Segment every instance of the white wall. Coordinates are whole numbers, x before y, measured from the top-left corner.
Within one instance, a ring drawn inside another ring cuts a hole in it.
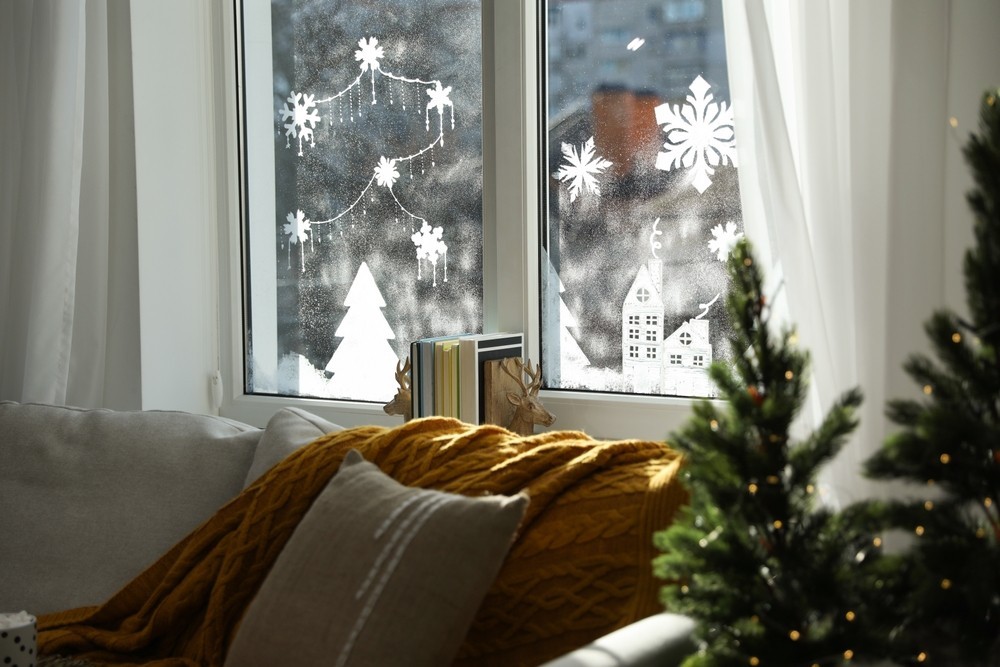
[[[213,3],[200,0],[131,0],[132,57],[135,116],[142,391],[142,407],[213,412],[208,377],[218,366],[218,276],[217,243],[220,203],[215,116],[217,74],[213,65]]]

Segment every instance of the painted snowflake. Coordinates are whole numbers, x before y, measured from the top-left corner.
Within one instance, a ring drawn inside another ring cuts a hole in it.
[[[562,143],[562,152],[567,164],[563,164],[554,176],[561,181],[569,183],[570,202],[574,202],[584,187],[593,194],[600,196],[600,186],[595,176],[613,164],[609,161],[595,155],[594,137],[590,137],[583,145],[578,153],[575,147],[567,143]]]
[[[442,241],[443,227],[432,227],[428,222],[424,221],[419,232],[414,233],[411,238],[416,247],[418,264],[418,279],[421,279],[421,261],[426,260],[432,264],[434,275],[434,282],[436,286],[436,267],[438,259],[447,254],[447,245]],[[445,280],[447,283],[447,266],[445,266]]]
[[[709,250],[714,253],[719,261],[726,261],[739,239],[744,236],[742,232],[738,232],[736,224],[730,221],[725,224],[725,227],[721,224],[716,225],[711,231],[713,239],[709,240],[708,245]]]
[[[689,87],[693,94],[686,97],[688,103],[682,107],[665,103],[656,107],[655,112],[657,123],[666,127],[662,128],[666,135],[665,151],[657,153],[656,168],[666,171],[682,168],[691,169],[691,183],[701,194],[711,185],[716,166],[731,163],[737,167],[733,110],[726,102],[716,103],[708,92],[711,86],[699,75]]]
[[[396,160],[390,160],[383,156],[380,159],[379,165],[374,168],[375,175],[378,185],[391,189],[394,184],[400,175],[396,168]]]
[[[283,233],[289,236],[290,244],[305,243],[311,231],[311,221],[307,220],[302,210],[297,210],[296,214],[288,213],[286,217],[287,223],[283,225]]]
[[[302,144],[303,140],[309,141],[311,146],[316,147],[313,138],[313,129],[321,118],[315,111],[315,96],[292,91],[280,112],[282,121],[291,121],[284,125],[286,132],[286,148],[290,148],[290,138],[297,138],[299,146],[298,156],[302,156]]]
[[[355,59],[360,62],[360,67],[362,72],[366,71],[370,68],[373,72],[380,69],[379,59],[384,57],[384,48],[378,45],[378,39],[374,37],[367,39],[363,38],[359,40],[358,44],[360,48],[354,52]]]

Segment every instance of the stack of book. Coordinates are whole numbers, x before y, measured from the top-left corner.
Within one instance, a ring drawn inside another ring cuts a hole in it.
[[[411,398],[414,418],[435,415],[454,417],[471,424],[485,424],[487,388],[484,383],[485,366],[488,361],[524,355],[524,333],[495,333],[427,338],[412,342],[410,350],[411,370]]]

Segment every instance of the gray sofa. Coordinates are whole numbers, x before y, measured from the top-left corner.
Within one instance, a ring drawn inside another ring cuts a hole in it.
[[[26,611],[36,614],[101,603],[290,452],[339,426],[294,407],[277,411],[264,430],[223,418],[175,412],[122,412],[0,402],[0,612]],[[550,667],[585,667],[678,664],[692,649],[690,620],[662,613],[608,635],[597,642],[549,663]]]

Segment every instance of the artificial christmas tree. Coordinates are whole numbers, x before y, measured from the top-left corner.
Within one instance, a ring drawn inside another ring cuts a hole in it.
[[[924,400],[899,400],[889,404],[888,415],[903,429],[866,462],[866,474],[877,479],[897,479],[918,482],[925,491],[913,500],[871,504],[870,511],[889,527],[902,528],[915,537],[905,556],[912,586],[899,611],[904,615],[893,642],[898,663],[974,666],[1000,666],[1000,116],[1000,114],[999,90],[986,93],[982,102],[979,136],[972,135],[963,152],[976,182],[967,199],[974,214],[975,246],[966,253],[964,268],[969,320],[945,310],[936,312],[925,325],[937,362],[924,355],[912,355],[904,367],[922,390]]]
[[[747,351],[733,359],[733,367],[717,363],[709,370],[726,404],[703,402],[695,407],[693,419],[670,441],[685,454],[685,474],[692,501],[676,522],[654,537],[661,554],[653,563],[658,576],[668,580],[661,593],[667,609],[692,616],[697,622],[696,638],[703,648],[684,662],[684,667],[731,666],[787,667],[848,664],[852,660],[874,660],[882,655],[884,608],[894,601],[896,567],[888,561],[860,518],[818,506],[815,480],[818,469],[835,455],[856,425],[855,411],[862,401],[859,390],[848,391],[836,402],[817,430],[801,442],[791,443],[789,429],[806,396],[808,354],[795,346],[795,333],[785,329],[777,340],[768,326],[769,309],[762,292],[762,277],[745,240],[738,242],[727,263],[732,285],[726,302],[734,325],[733,349]]]

